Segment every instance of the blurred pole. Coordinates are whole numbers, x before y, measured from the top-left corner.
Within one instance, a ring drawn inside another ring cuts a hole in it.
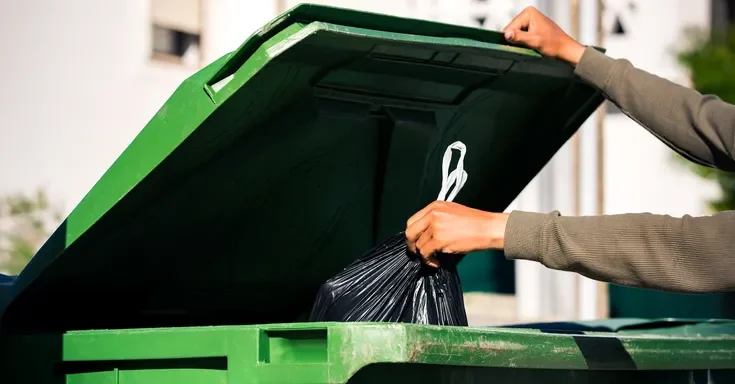
[[[581,184],[581,167],[580,163],[581,153],[581,147],[580,130],[572,136],[571,141],[571,155],[572,177],[573,211],[573,215],[577,216],[581,214],[581,198],[580,194]],[[574,39],[578,41],[581,39],[580,0],[571,0],[571,7],[570,11],[571,17],[571,34]]]
[[[582,126],[572,137],[571,142],[572,200],[572,213],[575,217],[581,215],[581,143]],[[571,25],[571,37],[578,41],[581,41],[581,11],[580,0],[571,0],[570,5]],[[577,317],[583,317],[583,302],[585,298],[582,294],[584,286],[581,276],[575,276],[575,294],[572,295],[573,299],[573,306],[576,313]]]
[[[597,215],[603,215],[605,211],[604,206],[604,146],[604,127],[606,106],[606,102],[598,108],[597,113],[596,131],[597,135]],[[604,0],[597,0],[596,25],[596,45],[599,47],[604,47],[604,29],[603,25]]]
[[[549,307],[549,297],[551,293],[549,289],[550,281],[548,272],[541,264],[529,261],[515,261],[515,283],[516,311],[518,320],[522,322],[534,322],[540,319],[549,317],[553,312]],[[544,184],[545,176],[550,171],[542,170],[538,176],[533,179],[513,203],[512,209],[527,211],[542,211],[547,209],[541,200],[546,188]],[[542,4],[537,1],[517,2],[519,12],[523,7],[531,5],[545,11]]]
[[[279,15],[286,11],[287,3],[286,5],[287,0],[274,0],[275,2],[275,9],[277,14]]]
[[[206,12],[207,8],[205,0],[198,0],[197,4],[198,8],[199,14],[200,36],[202,32],[206,32],[206,26],[208,22]],[[202,49],[201,45],[204,41],[200,41],[200,48],[199,46],[200,51],[198,67],[203,68],[208,63],[205,52]]]
[[[576,274],[548,269],[539,263],[527,261],[515,261],[517,313],[519,321],[551,321],[563,319],[569,320],[577,317],[577,278]],[[548,212],[558,209],[563,212],[571,212],[573,205],[571,185],[572,181],[570,164],[571,154],[570,142],[564,145],[538,175],[524,190],[509,209],[513,209],[540,212]],[[524,0],[517,3],[519,8],[532,5],[551,18],[567,31],[571,31],[571,0]]]
[[[603,136],[601,125],[605,117],[604,103],[602,107],[597,109],[583,125],[580,129],[580,155],[579,159],[580,179],[580,215],[600,215],[604,209],[601,198],[604,191],[603,179],[603,155],[601,151]],[[589,320],[598,318],[602,316],[606,317],[606,312],[601,314],[601,308],[606,307],[607,299],[602,304],[600,300],[606,297],[607,288],[598,282],[583,276],[578,277],[578,288],[579,318],[583,320]],[[580,30],[579,41],[586,45],[600,45],[602,36],[601,15],[602,0],[589,0],[580,3]]]
[[[274,18],[276,11],[276,3],[272,1],[213,0],[202,0],[202,20],[201,48],[204,61],[209,63],[236,49],[256,30]]]
[[[602,216],[605,212],[605,186],[604,179],[605,161],[604,163],[605,155],[604,129],[606,102],[597,111],[596,131],[597,145],[596,151],[597,155],[597,214]],[[601,282],[597,282],[597,318],[608,318],[610,310],[609,305],[609,288],[608,284]],[[604,29],[603,24],[604,0],[597,0],[596,43],[598,47],[604,47]]]

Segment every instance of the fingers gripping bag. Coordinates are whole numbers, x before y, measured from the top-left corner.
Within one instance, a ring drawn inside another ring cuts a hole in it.
[[[424,265],[419,258],[407,249],[405,233],[401,232],[394,235],[378,246],[367,252],[321,286],[308,321],[365,322],[395,322],[440,325],[467,326],[467,320],[460,281],[457,271],[455,258],[448,255],[438,255],[441,267],[435,268]],[[452,201],[467,181],[467,174],[464,170],[465,145],[461,142],[455,142],[448,147],[444,155],[442,165],[442,187],[437,200]],[[454,149],[461,153],[456,167],[450,174],[449,170]]]

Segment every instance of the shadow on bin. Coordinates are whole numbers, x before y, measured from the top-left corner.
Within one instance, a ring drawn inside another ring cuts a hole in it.
[[[19,276],[4,277],[0,284],[0,381],[6,380],[10,383],[40,383],[61,384],[66,383],[65,376],[54,372],[63,359],[62,331],[36,333],[26,329],[45,320],[45,316],[54,314],[44,314],[40,307],[46,304],[40,301],[35,304],[36,311],[31,308],[21,309],[27,314],[38,313],[36,317],[24,316],[14,316],[17,307],[26,305],[24,300],[17,300],[21,296],[29,293],[23,289],[31,284],[36,273],[50,264],[66,247],[66,219],[54,232]]]

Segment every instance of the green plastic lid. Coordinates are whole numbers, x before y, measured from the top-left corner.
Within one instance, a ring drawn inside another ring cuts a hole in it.
[[[603,100],[601,94],[574,77],[572,67],[507,44],[497,32],[311,5],[299,5],[263,27],[234,52],[207,66],[183,83],[74,210],[13,285],[13,301],[5,312],[4,325],[13,327],[75,329],[197,324],[290,322],[309,309],[319,285],[357,257],[392,234],[404,230],[407,217],[436,198],[441,186],[441,159],[449,144],[459,140],[468,148],[463,166],[469,177],[455,201],[478,209],[503,211]]]

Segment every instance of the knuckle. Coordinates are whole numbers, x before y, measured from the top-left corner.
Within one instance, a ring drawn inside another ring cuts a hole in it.
[[[428,227],[432,232],[432,237],[435,236],[435,232],[440,228],[439,222],[437,220],[433,220],[429,223]]]

